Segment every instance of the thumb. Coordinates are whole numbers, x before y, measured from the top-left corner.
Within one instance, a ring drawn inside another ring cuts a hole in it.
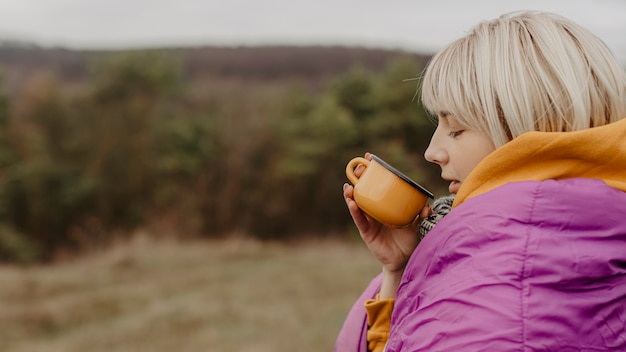
[[[415,229],[419,228],[421,221],[432,214],[433,214],[433,210],[429,204],[426,204],[422,209],[416,218],[415,218],[410,226]]]

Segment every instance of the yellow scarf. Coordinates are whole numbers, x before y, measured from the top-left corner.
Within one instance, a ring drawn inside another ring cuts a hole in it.
[[[600,179],[613,188],[626,191],[626,118],[608,125],[574,132],[530,132],[522,135],[494,151],[479,163],[463,183],[455,199],[453,207],[457,206],[466,200],[511,182],[531,180],[539,181],[551,179],[556,180],[572,178],[593,178]]]

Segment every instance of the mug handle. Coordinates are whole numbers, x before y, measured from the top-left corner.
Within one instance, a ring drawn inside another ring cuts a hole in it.
[[[370,164],[370,160],[368,160],[362,157],[356,157],[349,161],[346,168],[346,175],[349,181],[354,185],[358,184],[359,178],[355,175],[354,171],[357,165],[363,165],[367,168]]]

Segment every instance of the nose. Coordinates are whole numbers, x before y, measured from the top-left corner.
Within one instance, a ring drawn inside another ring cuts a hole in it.
[[[440,142],[439,143],[438,133],[435,133],[432,137],[428,147],[424,154],[425,159],[430,162],[435,163],[439,165],[442,165],[448,162],[448,155],[446,151],[442,146]]]

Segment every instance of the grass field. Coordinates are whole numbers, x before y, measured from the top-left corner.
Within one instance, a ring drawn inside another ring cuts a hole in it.
[[[178,351],[214,351],[218,352],[241,351],[330,351],[347,311],[379,267],[361,242],[348,243],[329,241],[301,243],[294,245],[260,243],[252,240],[232,240],[217,242],[166,242],[139,238],[129,243],[78,259],[47,266],[23,268],[0,265],[0,352],[18,352]]]

